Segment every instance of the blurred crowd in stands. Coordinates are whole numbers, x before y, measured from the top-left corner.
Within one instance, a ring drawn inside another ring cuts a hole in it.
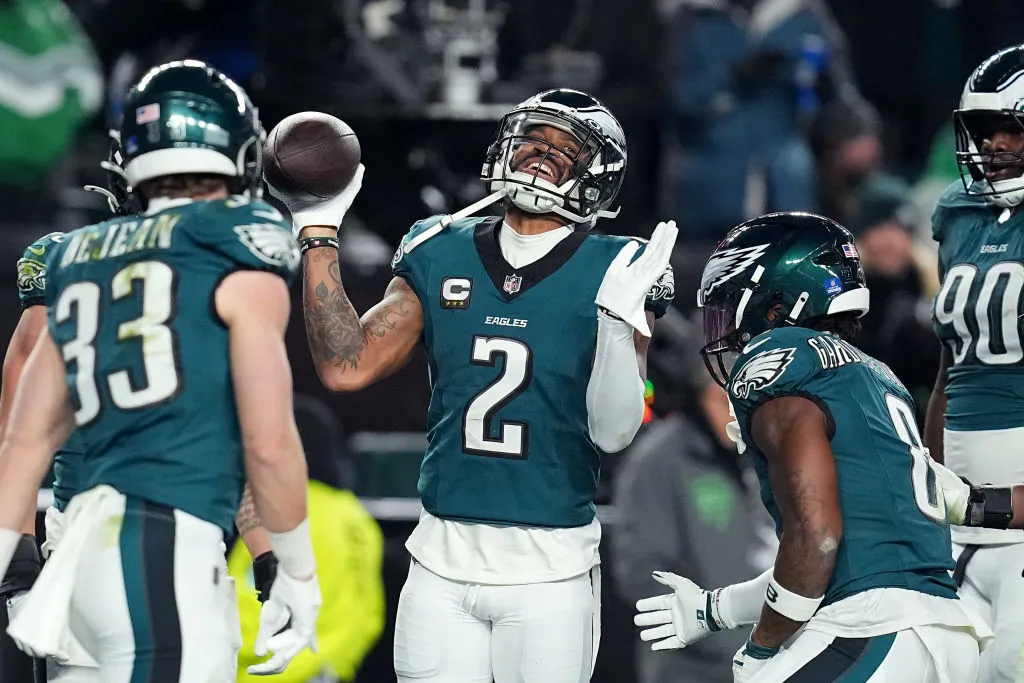
[[[692,315],[702,265],[714,245],[735,223],[772,210],[808,210],[836,218],[855,234],[872,293],[872,308],[857,344],[890,365],[924,407],[937,368],[939,347],[931,331],[930,304],[939,284],[928,216],[941,189],[958,179],[950,117],[966,77],[986,56],[1024,36],[1024,2],[1009,0],[558,0],[0,0],[0,267],[0,326],[6,339],[18,316],[14,264],[25,245],[46,232],[75,228],[105,218],[106,203],[80,186],[105,183],[99,166],[127,84],[154,63],[180,58],[205,59],[247,87],[268,130],[285,115],[309,109],[329,112],[351,123],[359,136],[367,169],[363,191],[344,228],[341,254],[347,291],[360,311],[378,300],[389,278],[392,250],[413,220],[463,207],[485,194],[476,176],[500,114],[532,93],[554,85],[591,91],[617,113],[627,132],[629,159],[619,219],[598,224],[612,233],[647,236],[659,220],[673,218],[681,228],[676,256],[677,309],[656,328],[650,359],[652,418],[630,450],[606,460],[604,500],[616,508],[607,554],[616,595],[627,604],[651,592],[650,569],[678,572],[705,586],[742,579],[764,569],[774,556],[773,538],[743,461],[723,433],[729,405],[699,362],[700,324]],[[428,397],[426,363],[419,358],[390,380],[356,395],[330,396],[321,388],[309,359],[300,316],[294,316],[288,339],[297,388],[340,436],[308,450],[319,455],[313,475],[368,497],[413,496]],[[736,648],[732,640],[650,659],[638,642],[635,665],[613,661],[637,639],[627,634],[619,645],[606,641],[594,680],[705,681]],[[688,549],[699,543],[716,551],[696,558]],[[718,549],[715,536],[748,540]],[[399,542],[384,553],[405,562]],[[677,542],[652,546],[651,537]]]

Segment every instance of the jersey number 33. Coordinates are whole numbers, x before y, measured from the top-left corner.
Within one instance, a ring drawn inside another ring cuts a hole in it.
[[[100,284],[90,281],[79,281],[68,286],[60,295],[55,306],[55,320],[59,325],[74,318],[76,336],[61,347],[65,364],[74,363],[76,367],[75,382],[78,404],[74,419],[79,427],[89,424],[101,413],[101,399],[98,383],[105,381],[112,401],[117,408],[127,411],[143,408],[172,399],[178,394],[181,386],[175,334],[170,326],[175,314],[176,277],[172,268],[163,262],[150,260],[131,264],[117,272],[109,283],[109,299],[115,302],[135,296],[141,298],[141,316],[117,324],[116,339],[118,344],[133,343],[141,349],[144,377],[138,384],[133,383],[129,370],[122,369],[110,372],[103,378],[97,377],[97,343],[103,311],[104,292]]]

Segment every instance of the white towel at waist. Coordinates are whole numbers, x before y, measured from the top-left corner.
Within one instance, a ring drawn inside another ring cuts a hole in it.
[[[52,657],[62,662],[68,662],[68,647],[71,636],[69,625],[70,604],[80,557],[97,528],[109,515],[111,508],[107,502],[122,499],[123,495],[109,486],[101,485],[75,496],[69,504],[63,516],[63,532],[59,543],[48,559],[18,614],[6,631],[12,638],[37,656]]]

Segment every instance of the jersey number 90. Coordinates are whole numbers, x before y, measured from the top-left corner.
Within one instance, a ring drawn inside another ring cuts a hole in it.
[[[175,314],[176,276],[171,266],[157,261],[144,261],[127,266],[116,273],[109,283],[109,300],[116,302],[134,296],[141,297],[141,316],[122,322],[116,327],[117,344],[134,344],[140,349],[145,377],[135,384],[128,369],[114,371],[101,378],[96,376],[96,341],[102,318],[111,313],[104,310],[104,293],[101,285],[91,281],[81,281],[68,286],[61,294],[55,305],[55,319],[58,324],[74,319],[76,336],[61,347],[65,364],[75,363],[75,386],[78,404],[74,419],[79,427],[89,424],[100,414],[102,405],[98,383],[105,380],[110,398],[117,408],[128,411],[146,407],[171,399],[177,395],[181,387],[179,376],[176,337],[169,325]]]
[[[972,347],[978,360],[986,365],[1003,365],[1016,363],[1024,359],[1024,354],[1018,324],[1018,305],[1024,286],[1024,264],[1014,261],[1005,261],[992,266],[985,274],[977,294],[973,314],[977,338],[972,334],[967,309],[978,273],[976,266],[965,264],[956,265],[948,271],[936,300],[934,313],[937,323],[952,326],[957,338],[952,354],[954,365],[963,362]]]

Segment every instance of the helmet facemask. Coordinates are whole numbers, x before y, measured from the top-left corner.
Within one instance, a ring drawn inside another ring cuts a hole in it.
[[[105,197],[109,208],[115,216],[121,216],[132,215],[143,210],[139,196],[128,182],[126,173],[123,166],[124,162],[124,156],[118,131],[112,130],[107,132],[111,140],[108,159],[100,162],[100,166],[104,170],[107,177],[107,187],[101,187],[94,185],[85,185],[83,189],[101,194]]]
[[[1021,113],[1011,110],[959,109],[954,112],[954,120],[956,140],[956,155],[962,181],[968,194],[983,197],[992,204],[1005,208],[1012,208],[1024,201],[1024,121]],[[1016,149],[989,149],[987,144],[998,132],[1020,137],[1021,146]]]
[[[595,126],[588,125],[588,121],[552,107],[539,106],[514,110],[502,119],[497,140],[489,148],[482,172],[483,179],[489,182],[491,191],[505,191],[508,200],[523,211],[536,214],[554,213],[574,223],[590,226],[600,217],[616,217],[618,210],[608,211],[621,186],[625,168],[625,150],[608,138]],[[560,147],[548,140],[538,136],[537,129],[544,126],[563,131],[571,136],[574,149],[567,145]],[[553,172],[555,177],[542,172],[541,167]]]
[[[707,369],[714,381],[722,387],[726,389],[731,372],[742,349],[735,323],[736,308],[721,301],[706,304],[702,307],[705,344],[699,351]]]

